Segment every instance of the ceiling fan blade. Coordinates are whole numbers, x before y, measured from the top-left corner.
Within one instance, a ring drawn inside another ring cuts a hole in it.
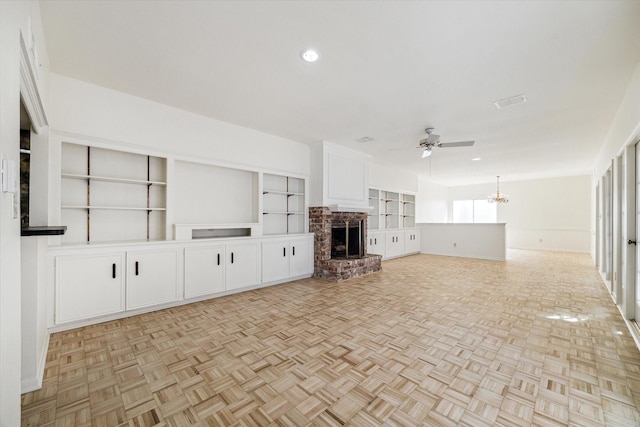
[[[474,145],[475,141],[459,141],[457,142],[451,142],[439,143],[438,146],[443,148],[454,147],[465,147]]]

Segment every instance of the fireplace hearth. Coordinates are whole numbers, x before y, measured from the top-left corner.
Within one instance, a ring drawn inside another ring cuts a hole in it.
[[[314,276],[336,281],[340,281],[381,270],[381,255],[368,255],[366,246],[367,220],[367,214],[363,212],[332,212],[328,207],[311,207],[309,211],[310,225],[310,231],[315,234],[314,245]]]

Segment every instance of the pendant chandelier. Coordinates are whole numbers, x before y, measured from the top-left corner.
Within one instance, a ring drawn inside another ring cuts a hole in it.
[[[503,193],[500,193],[499,188],[499,176],[497,176],[497,191],[489,196],[488,197],[488,202],[491,203],[509,203],[509,196]]]

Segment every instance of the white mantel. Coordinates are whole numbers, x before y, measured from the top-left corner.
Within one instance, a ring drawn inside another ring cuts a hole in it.
[[[368,198],[369,178],[369,155],[325,141],[312,148],[310,191],[310,206],[328,206],[332,211],[355,212],[368,212],[371,208]]]

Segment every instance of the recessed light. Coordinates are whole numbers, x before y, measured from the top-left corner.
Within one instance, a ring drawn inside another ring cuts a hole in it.
[[[310,48],[308,48],[303,50],[300,54],[301,58],[306,62],[311,62],[309,63],[315,62],[320,58],[320,54],[316,49]]]
[[[477,158],[473,158],[470,160],[475,161],[479,161],[482,159],[479,157],[475,157]]]

